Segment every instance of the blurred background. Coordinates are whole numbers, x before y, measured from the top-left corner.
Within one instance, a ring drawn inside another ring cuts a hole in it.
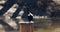
[[[3,16],[0,16],[0,30],[1,32],[19,32],[19,21],[27,21],[27,19],[23,19],[21,18],[21,14],[25,13],[23,12],[23,9],[21,9],[21,10],[15,19],[11,19],[10,17],[13,15],[13,13],[17,10],[18,7],[19,7],[19,3],[24,2],[25,3],[25,1],[26,1],[26,3],[29,3],[29,4],[26,4],[29,7],[30,11],[33,14],[33,21],[34,21],[34,32],[60,32],[60,0],[28,0],[27,2],[26,0],[17,0],[17,3],[13,4],[12,7],[10,7],[6,13],[5,12]],[[0,11],[4,8],[4,5],[6,2],[8,3],[7,1],[9,0],[0,0]],[[26,15],[23,15],[24,17],[26,17]],[[30,3],[31,1],[32,3]],[[11,2],[12,3],[12,2]],[[22,3],[23,4],[23,3]],[[22,5],[21,5],[22,6]],[[24,6],[24,5],[23,5]],[[1,13],[1,12],[0,13]]]

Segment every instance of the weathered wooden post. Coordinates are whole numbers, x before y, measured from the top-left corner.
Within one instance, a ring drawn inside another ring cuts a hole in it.
[[[34,22],[19,22],[20,24],[20,30],[18,31],[23,32],[33,32],[34,28]]]

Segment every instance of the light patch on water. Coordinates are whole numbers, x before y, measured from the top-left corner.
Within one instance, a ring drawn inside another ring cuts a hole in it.
[[[0,3],[0,4],[4,4],[6,1],[5,0],[1,0]]]
[[[4,21],[8,24],[15,29],[18,29],[16,22],[8,16],[5,16],[5,17]]]
[[[0,6],[0,11],[3,7],[4,6]]]
[[[52,0],[58,4],[60,4],[60,0]]]
[[[17,10],[18,6],[19,5],[15,4],[3,15],[10,13],[8,12],[13,13]]]

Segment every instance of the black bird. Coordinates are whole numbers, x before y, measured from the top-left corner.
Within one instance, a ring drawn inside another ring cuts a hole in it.
[[[33,21],[33,16],[30,12],[28,15],[28,20],[29,22]]]

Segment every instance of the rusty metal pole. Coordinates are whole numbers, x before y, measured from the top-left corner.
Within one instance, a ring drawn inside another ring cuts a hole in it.
[[[20,22],[20,28],[19,32],[33,32],[34,28],[34,23],[32,22],[28,23],[30,22]]]

